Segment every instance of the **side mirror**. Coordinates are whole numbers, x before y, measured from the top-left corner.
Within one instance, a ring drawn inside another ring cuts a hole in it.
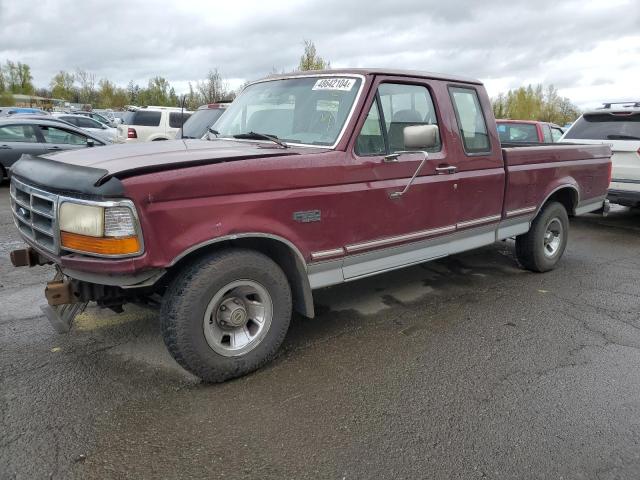
[[[91,138],[87,138],[86,142],[86,146],[89,147],[94,147],[95,145],[95,141]]]
[[[438,132],[438,127],[435,125],[416,125],[403,128],[404,140],[404,148],[412,150],[424,150],[435,147],[437,146],[439,137]]]

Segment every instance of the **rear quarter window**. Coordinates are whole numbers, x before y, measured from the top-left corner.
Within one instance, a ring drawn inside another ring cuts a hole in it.
[[[161,118],[161,111],[135,111],[131,119],[130,125],[143,126],[159,126]]]
[[[462,138],[466,154],[477,154],[490,152],[491,148],[485,120],[484,116],[476,90],[471,88],[461,87],[450,87],[450,93],[455,112],[460,134]]]
[[[606,140],[640,140],[640,112],[635,113],[614,114],[608,113],[583,115],[576,121],[565,135],[565,139]]]
[[[171,112],[169,115],[169,124],[170,128],[181,128],[184,122],[188,120],[191,114],[185,113],[183,114],[179,112]]]

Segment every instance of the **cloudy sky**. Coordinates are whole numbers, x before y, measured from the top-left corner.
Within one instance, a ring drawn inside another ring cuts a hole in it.
[[[294,70],[306,39],[314,41],[320,55],[331,61],[332,67],[386,67],[418,69],[477,77],[484,81],[491,95],[530,83],[551,83],[581,107],[593,106],[604,100],[640,100],[640,0],[395,0],[391,1],[309,0],[287,1],[267,0],[201,1],[71,0],[0,0],[0,59],[20,60],[31,65],[36,86],[46,86],[56,71],[82,68],[125,86],[131,79],[142,84],[155,75],[164,76],[181,92],[188,82],[203,78],[209,69],[217,67],[233,86],[264,76],[273,70]]]

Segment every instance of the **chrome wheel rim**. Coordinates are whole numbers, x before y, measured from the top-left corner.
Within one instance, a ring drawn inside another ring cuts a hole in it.
[[[250,280],[237,280],[222,287],[212,298],[205,311],[203,326],[206,340],[211,349],[222,356],[237,356],[244,355],[258,346],[266,335],[270,327],[273,316],[273,305],[271,297],[265,287],[257,282]]]
[[[563,227],[561,221],[557,218],[553,218],[548,222],[543,239],[543,247],[544,255],[548,258],[554,257],[558,252],[562,243],[563,237]]]

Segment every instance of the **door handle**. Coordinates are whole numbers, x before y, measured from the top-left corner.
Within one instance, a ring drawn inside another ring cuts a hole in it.
[[[61,148],[57,146],[52,146],[54,147],[48,147],[47,150],[52,151],[53,151],[61,150]]]
[[[456,173],[457,169],[457,167],[453,166],[442,166],[440,167],[436,167],[435,170],[438,175],[451,174]]]
[[[1,149],[5,150],[12,149],[12,147],[8,145],[1,145],[0,148]]]
[[[382,159],[382,163],[397,163],[398,161],[399,154],[398,153],[395,153],[387,155]]]

